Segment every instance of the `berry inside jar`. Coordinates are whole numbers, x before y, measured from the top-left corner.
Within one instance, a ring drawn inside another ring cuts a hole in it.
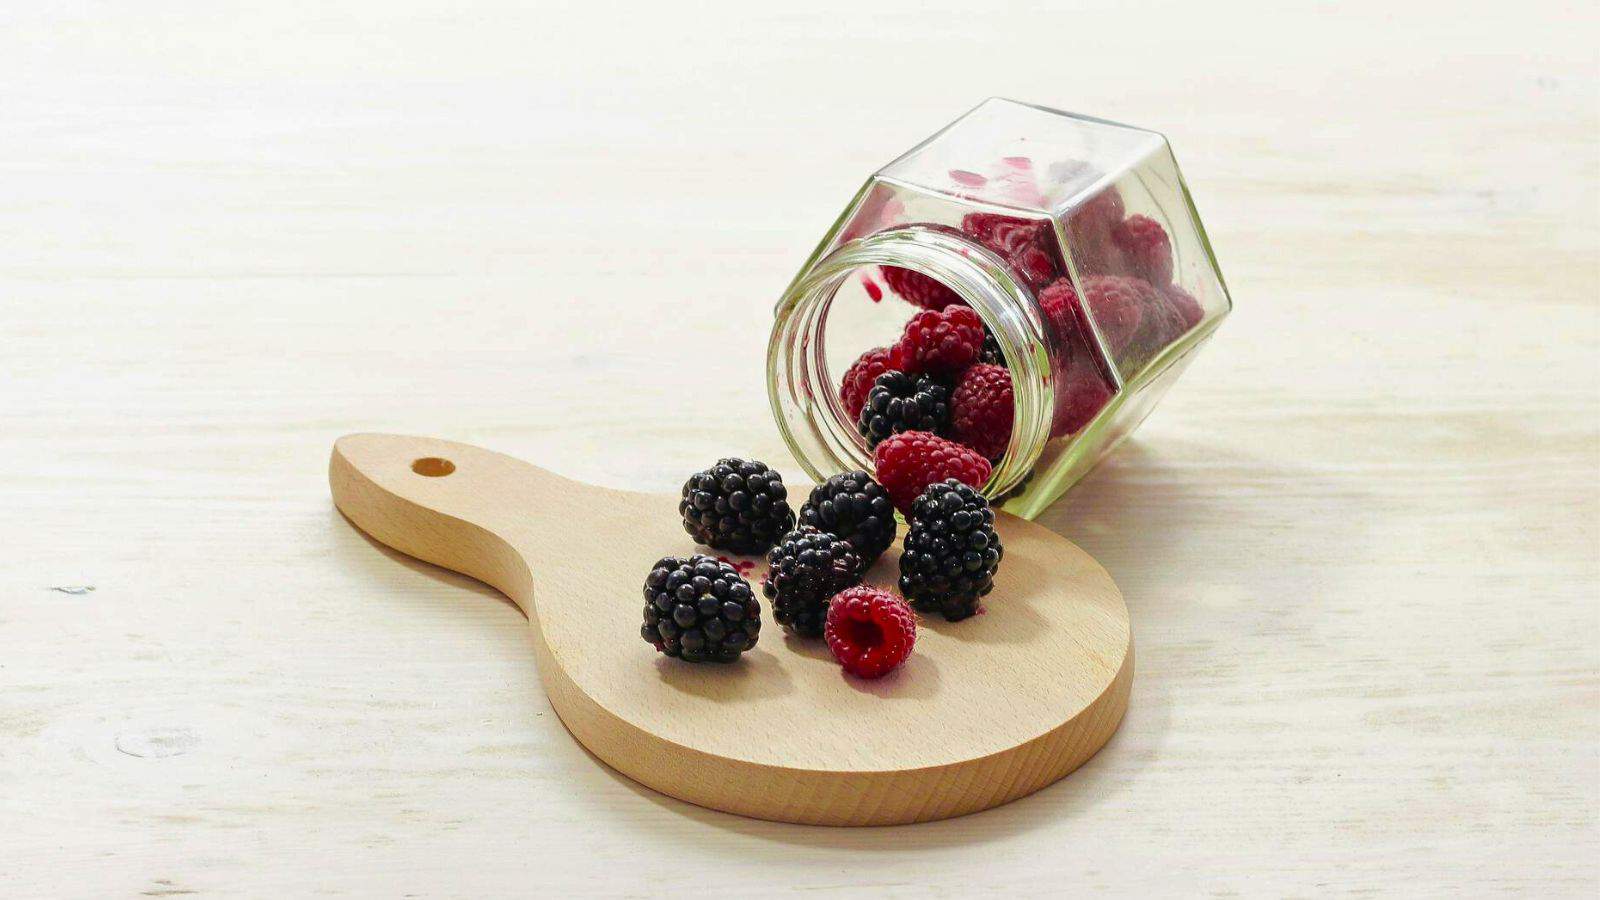
[[[944,455],[969,460],[960,479],[1021,515],[1035,515],[1138,424],[1228,307],[1226,294],[1163,139],[1151,133],[993,100],[870,179],[780,302],[769,365],[774,410],[798,460],[819,479],[845,469],[870,468],[893,494],[879,448],[906,439],[935,447]],[[1021,124],[1054,140],[1017,139]]]

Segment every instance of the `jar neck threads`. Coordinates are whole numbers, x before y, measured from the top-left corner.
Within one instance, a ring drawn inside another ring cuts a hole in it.
[[[977,312],[996,339],[1012,377],[1015,410],[1010,443],[983,491],[993,499],[1012,489],[1030,472],[1048,440],[1054,406],[1054,376],[1046,331],[1031,296],[996,255],[955,230],[931,225],[910,225],[885,230],[845,243],[815,262],[779,300],[767,358],[769,400],[782,433],[794,457],[808,475],[818,482],[840,471],[871,468],[871,455],[838,396],[839,375],[828,371],[825,342],[828,309],[843,282],[861,267],[886,265],[908,269],[938,280],[954,291]]]

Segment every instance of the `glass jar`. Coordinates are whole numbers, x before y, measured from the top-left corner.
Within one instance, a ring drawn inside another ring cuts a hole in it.
[[[768,356],[769,398],[781,430],[799,464],[817,481],[850,468],[872,470],[872,450],[841,390],[842,379],[867,349],[894,346],[909,318],[965,305],[977,313],[984,327],[984,362],[1003,366],[1011,379],[1011,426],[962,441],[985,449],[994,467],[983,492],[1012,513],[1033,518],[1138,426],[1232,306],[1197,213],[1165,138],[1154,132],[1000,99],[991,98],[869,178],[778,302]],[[960,405],[959,373],[938,376]]]

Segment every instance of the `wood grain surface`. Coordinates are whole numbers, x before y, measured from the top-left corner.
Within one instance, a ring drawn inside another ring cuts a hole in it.
[[[0,14],[0,895],[601,895],[1329,894],[1593,896],[1600,884],[1600,37],[1592,3],[1350,3],[1333,5],[916,3],[622,7],[520,3],[10,4]],[[597,764],[573,743],[544,700],[521,613],[491,590],[384,551],[347,526],[326,497],[326,451],[337,435],[362,430],[452,435],[599,485],[661,492],[728,451],[763,457],[799,481],[765,409],[762,357],[772,301],[866,174],[990,93],[1161,128],[1172,139],[1238,306],[1138,437],[1041,520],[1103,562],[1124,592],[1138,639],[1139,672],[1126,721],[1104,750],[1064,782],[996,810],[921,826],[840,830],[752,821],[664,798]]]

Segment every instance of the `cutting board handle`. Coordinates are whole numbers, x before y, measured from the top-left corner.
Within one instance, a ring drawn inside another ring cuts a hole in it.
[[[329,466],[330,487],[336,507],[358,528],[376,540],[400,552],[483,581],[511,597],[527,613],[532,594],[531,573],[518,547],[538,546],[539,510],[570,481],[516,459],[469,445],[431,438],[366,433],[343,436],[334,443]]]

